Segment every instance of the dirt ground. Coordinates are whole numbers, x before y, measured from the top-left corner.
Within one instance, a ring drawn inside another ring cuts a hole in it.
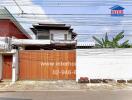
[[[86,84],[78,83],[75,81],[18,81],[15,83],[11,83],[11,81],[5,80],[7,81],[0,82],[0,91],[39,91],[54,90],[69,90],[67,91],[72,90],[70,91],[74,90],[72,91],[76,90],[74,91],[81,90],[98,90],[96,89],[101,90],[112,90],[117,89],[115,90],[120,89],[130,89],[131,91],[132,87],[132,84],[111,83],[110,85],[110,83],[108,84],[100,83],[96,84],[98,83],[94,84],[96,83],[90,84],[91,83]]]

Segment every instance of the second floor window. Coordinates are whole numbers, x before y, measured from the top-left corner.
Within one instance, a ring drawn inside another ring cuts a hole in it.
[[[67,40],[67,34],[64,34],[64,39]]]
[[[50,39],[49,31],[47,30],[41,30],[43,31],[38,31],[37,36],[38,39],[47,39],[45,40]]]
[[[54,36],[55,35],[51,34],[51,38],[49,39],[54,40]]]
[[[38,35],[38,39],[49,39],[49,35]]]

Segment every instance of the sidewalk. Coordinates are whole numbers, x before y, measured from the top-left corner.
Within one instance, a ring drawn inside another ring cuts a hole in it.
[[[5,82],[1,82],[0,85],[0,91],[76,91],[91,90],[110,90],[125,89],[131,89],[132,91],[132,84],[118,84],[120,83],[116,84],[118,83],[110,84],[105,84],[101,83],[95,84],[81,84],[74,81],[17,81],[16,83],[12,84],[11,81],[3,81]]]

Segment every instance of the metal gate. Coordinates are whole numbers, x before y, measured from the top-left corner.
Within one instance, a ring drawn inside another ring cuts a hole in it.
[[[40,51],[42,50],[36,51],[30,51],[24,50],[19,52],[19,79],[22,80],[75,80],[76,76],[76,51],[74,50],[46,50]]]

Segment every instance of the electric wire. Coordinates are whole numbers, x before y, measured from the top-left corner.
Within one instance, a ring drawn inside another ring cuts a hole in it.
[[[99,17],[106,18],[104,17],[105,15],[110,16],[110,14],[52,14],[54,13],[50,14],[46,14],[34,13],[36,14],[32,13],[26,13],[28,14],[22,14],[27,16],[26,17],[22,16],[21,17],[19,16],[18,18],[26,18],[29,14],[29,17],[30,19],[31,17],[33,20],[27,21],[18,21],[16,22],[31,24],[35,23],[38,21],[33,21],[34,19],[39,19],[37,20],[44,21],[42,20],[47,20],[49,19],[44,19],[44,16],[43,15],[51,16],[53,16],[49,18],[55,18],[60,20],[64,23],[73,25],[74,26],[97,26],[95,27],[100,26],[114,26],[112,25],[121,26],[126,26],[131,27],[132,23],[131,21],[122,23],[114,23],[117,21],[113,22],[115,21],[107,21],[109,20],[105,21],[108,23],[97,21],[96,19],[96,23],[93,23],[94,19],[87,19],[90,18],[101,18]],[[114,3],[114,4],[116,3],[120,3],[124,5],[125,6],[132,6],[132,1],[122,1],[114,2],[111,0],[109,0],[106,2],[98,0],[100,1],[89,1],[83,0],[79,1],[65,0],[61,1],[63,0],[48,0],[46,1],[35,1],[35,3],[41,3],[43,7],[49,6],[50,7],[63,7],[61,6],[68,7],[88,7],[90,3],[91,4],[94,4],[100,6],[109,6]],[[6,0],[6,2],[0,4],[0,5],[13,6],[17,6],[14,3],[9,0]],[[24,4],[20,4],[21,2],[22,1],[18,1],[16,2],[20,5],[18,6],[29,6],[31,5],[30,2],[25,1],[25,3]],[[131,18],[132,16],[132,14],[125,14],[125,18]],[[20,13],[14,13],[11,15],[20,15]],[[40,16],[38,17],[34,17],[30,15],[35,15]],[[42,19],[40,17],[42,15]],[[0,15],[2,15],[1,13]],[[100,4],[97,4],[98,3]],[[44,5],[45,4],[47,5]],[[60,19],[61,18],[63,19]],[[80,21],[77,21],[78,20]]]

